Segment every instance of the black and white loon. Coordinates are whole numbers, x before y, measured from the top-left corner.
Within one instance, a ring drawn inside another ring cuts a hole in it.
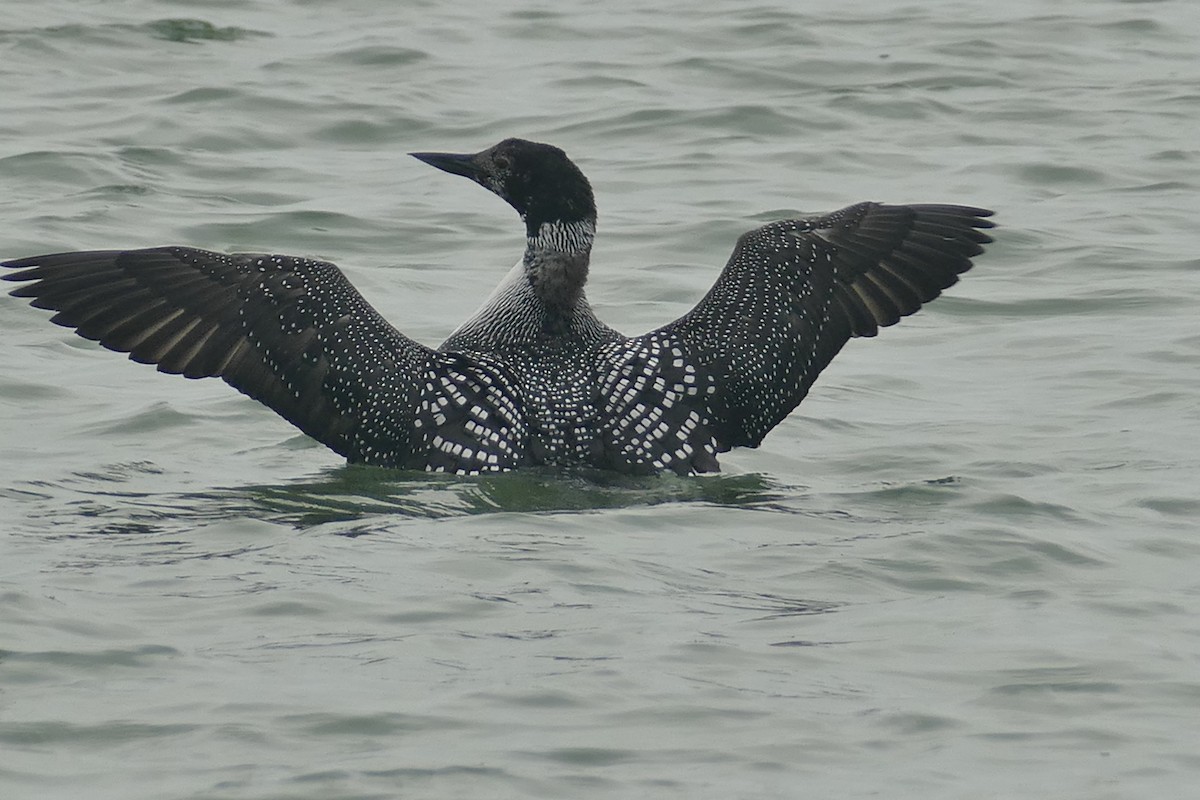
[[[422,162],[482,184],[514,207],[525,223],[525,255],[478,311],[435,350],[408,338],[378,315],[334,264],[282,255],[222,254],[183,247],[63,253],[7,261],[8,280],[29,282],[10,293],[56,313],[52,321],[163,372],[194,378],[215,376],[268,407],[352,463],[463,473],[507,470],[535,464],[583,464],[630,473],[718,471],[717,453],[739,446],[754,447],[801,402],[818,375],[851,336],[873,336],[953,285],[988,241],[989,211],[965,206],[859,204],[822,216],[776,222],[742,235],[717,282],[689,313],[643,336],[625,337],[599,320],[584,295],[597,212],[589,181],[562,150],[549,145],[509,138],[478,154],[413,153]]]

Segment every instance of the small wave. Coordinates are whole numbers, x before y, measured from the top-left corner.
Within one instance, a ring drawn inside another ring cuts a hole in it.
[[[272,36],[268,33],[234,26],[221,27],[203,20],[188,18],[167,18],[147,23],[141,27],[162,39],[177,42],[221,41],[234,41],[251,38]]]

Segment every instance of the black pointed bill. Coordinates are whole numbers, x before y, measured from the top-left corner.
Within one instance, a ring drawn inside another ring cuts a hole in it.
[[[427,164],[449,173],[466,177],[478,181],[482,176],[482,171],[479,165],[475,154],[427,153],[410,153],[410,155]]]

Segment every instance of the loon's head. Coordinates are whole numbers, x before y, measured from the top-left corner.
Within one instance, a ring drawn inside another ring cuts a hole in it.
[[[527,234],[534,237],[544,223],[575,223],[584,221],[595,222],[596,210],[592,189],[586,177],[561,149],[550,145],[514,138],[510,138],[476,154],[412,153],[415,158],[447,172],[467,177],[495,193],[515,208],[526,223]]]

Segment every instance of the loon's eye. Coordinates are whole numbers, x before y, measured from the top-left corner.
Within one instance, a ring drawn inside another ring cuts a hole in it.
[[[507,170],[511,165],[510,159],[506,156],[502,155],[498,155],[493,158],[493,163],[496,168],[502,170]]]

